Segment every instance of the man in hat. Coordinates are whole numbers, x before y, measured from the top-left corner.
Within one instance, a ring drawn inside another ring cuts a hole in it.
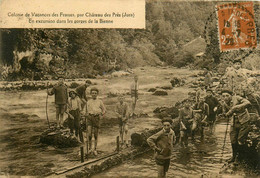
[[[131,105],[132,109],[131,107],[132,110],[130,115],[131,117],[134,116],[135,109],[138,98],[138,89],[139,91],[138,77],[136,74],[134,77],[134,81],[131,85],[130,87],[131,101]]]
[[[81,142],[79,137],[80,133],[80,114],[82,111],[81,105],[81,101],[77,95],[76,91],[75,90],[71,90],[69,93],[70,98],[68,102],[68,107],[69,111],[68,116],[69,114],[68,121],[71,135],[75,136],[78,140],[79,141]]]
[[[48,96],[49,95],[53,95],[54,93],[55,97],[56,115],[57,128],[59,128],[63,127],[63,121],[64,113],[66,109],[66,106],[68,102],[68,96],[67,87],[65,83],[64,84],[64,80],[63,76],[59,76],[58,82],[49,92],[49,89],[47,89]]]
[[[218,108],[220,105],[220,104],[217,98],[215,97],[213,92],[212,89],[208,88],[206,91],[207,96],[205,98],[205,103],[207,103],[209,107],[209,114],[207,120],[207,121],[209,125],[210,130],[211,134],[213,132],[213,128],[216,120],[216,115]]]
[[[230,117],[231,119],[230,140],[231,140],[232,148],[232,158],[228,161],[231,162],[235,162],[237,158],[239,150],[242,150],[244,145],[247,138],[247,136],[250,130],[250,126],[249,123],[250,117],[247,110],[247,107],[250,106],[250,102],[248,100],[237,95],[232,96],[233,92],[229,89],[225,89],[221,91],[223,101],[221,102],[223,111],[224,112],[226,117]]]
[[[172,123],[172,119],[162,119],[162,123],[163,129],[157,133],[151,136],[147,139],[147,142],[151,148],[155,151],[155,159],[157,166],[158,173],[158,177],[162,178],[166,177],[166,174],[168,171],[170,163],[171,154],[173,150],[173,144],[175,143],[175,139],[176,140],[174,131],[171,129]]]
[[[90,152],[94,151],[93,152],[96,157],[97,154],[97,150],[98,136],[100,125],[100,121],[103,117],[106,111],[105,107],[102,101],[99,99],[97,97],[99,93],[99,91],[96,87],[92,87],[94,88],[91,88],[90,93],[92,97],[92,98],[87,101],[86,114],[87,112],[87,126],[88,140]],[[94,150],[92,150],[92,136],[94,133]]]

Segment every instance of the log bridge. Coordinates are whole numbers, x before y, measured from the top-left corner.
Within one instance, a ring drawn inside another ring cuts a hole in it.
[[[156,129],[146,130],[140,134],[139,133],[135,133],[131,135],[131,140],[132,138],[131,144],[132,146],[128,148],[120,150],[119,145],[119,137],[116,138],[117,144],[116,151],[106,155],[100,157],[95,159],[90,159],[85,162],[84,160],[85,156],[81,157],[81,163],[72,167],[65,168],[62,170],[55,172],[53,172],[45,176],[53,177],[57,176],[58,177],[62,176],[63,177],[65,176],[70,178],[85,177],[89,177],[93,175],[104,171],[120,164],[127,160],[133,159],[137,156],[141,155],[151,150],[151,149],[146,142],[146,139],[150,136],[159,131],[162,128],[154,128]],[[83,151],[81,151],[81,154],[85,155]]]

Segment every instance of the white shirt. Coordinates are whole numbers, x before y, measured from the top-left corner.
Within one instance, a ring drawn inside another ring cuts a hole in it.
[[[90,99],[87,102],[87,113],[90,114],[105,114],[105,107],[103,103],[100,99],[94,99],[96,100]]]

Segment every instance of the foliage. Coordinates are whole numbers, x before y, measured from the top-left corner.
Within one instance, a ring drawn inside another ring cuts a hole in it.
[[[61,72],[65,71],[66,77],[72,78],[79,77],[84,77],[92,75],[103,74],[116,69],[123,69],[146,65],[156,65],[161,64],[161,61],[177,67],[181,67],[191,63],[195,60],[192,54],[182,49],[184,45],[196,38],[203,36],[205,23],[210,13],[214,12],[214,2],[169,2],[153,1],[146,4],[146,29],[13,29],[1,30],[4,45],[1,56],[4,64],[20,67],[17,76],[22,75],[31,78],[33,73],[37,73],[41,79],[45,75],[50,74],[54,76]],[[33,55],[31,56],[32,60],[28,58],[18,59],[13,53],[13,51],[32,51]],[[41,55],[42,53],[52,55],[50,62],[43,61]],[[216,42],[206,50],[209,53],[216,48]],[[209,35],[216,34],[212,27],[208,31]],[[213,52],[213,56],[208,56],[217,60],[218,54]],[[210,40],[216,40],[215,37]]]

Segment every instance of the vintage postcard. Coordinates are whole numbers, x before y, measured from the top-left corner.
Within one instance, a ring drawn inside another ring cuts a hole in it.
[[[259,47],[260,5],[258,1],[208,1],[138,0],[64,0],[60,1],[48,0],[0,0],[0,177],[97,177],[176,177],[180,178],[193,177],[260,177],[260,153],[260,51]]]

